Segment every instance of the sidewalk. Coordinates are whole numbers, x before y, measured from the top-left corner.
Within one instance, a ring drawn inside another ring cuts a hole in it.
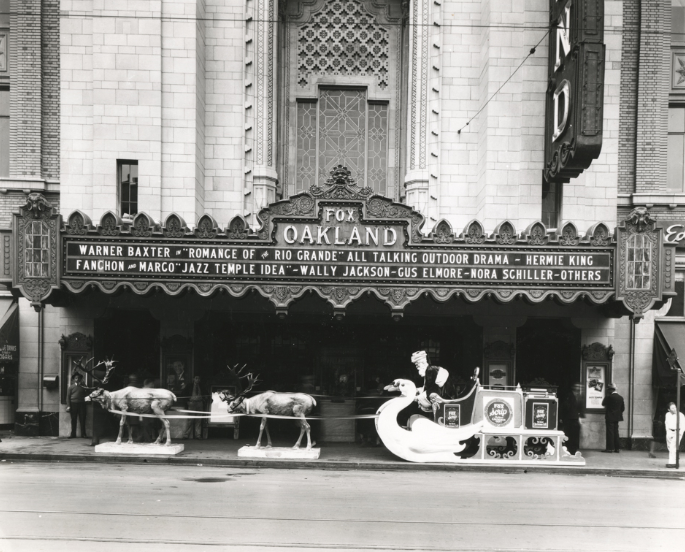
[[[181,440],[185,447],[184,452],[172,457],[149,457],[95,453],[89,439],[72,439],[52,437],[19,437],[9,434],[0,434],[0,461],[96,462],[101,463],[133,463],[238,467],[296,469],[306,469],[427,470],[495,472],[523,472],[529,470],[544,473],[567,473],[571,474],[680,479],[685,479],[685,453],[681,459],[680,470],[666,468],[667,452],[656,452],[657,459],[650,459],[645,451],[623,451],[619,454],[604,454],[599,451],[583,451],[586,466],[558,466],[542,463],[538,466],[507,466],[505,461],[498,465],[438,464],[421,464],[407,462],[394,456],[384,446],[372,447],[363,447],[353,444],[323,443],[319,460],[244,459],[237,456],[238,449],[245,445],[254,445],[253,440],[239,439]]]

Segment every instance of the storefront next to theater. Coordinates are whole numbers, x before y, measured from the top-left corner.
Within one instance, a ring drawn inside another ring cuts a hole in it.
[[[188,380],[198,374],[206,390],[241,385],[226,367],[245,364],[263,380],[262,390],[304,391],[321,396],[321,413],[356,413],[367,407],[363,400],[397,377],[417,377],[409,358],[414,350],[426,349],[432,362],[451,372],[445,393],[456,394],[479,365],[484,385],[546,388],[563,395],[575,383],[583,384],[582,404],[586,413],[582,447],[601,448],[604,436],[601,403],[608,382],[617,382],[625,396],[631,368],[629,347],[614,355],[614,327],[618,317],[637,319],[675,293],[674,248],[663,240],[663,231],[642,208],[614,229],[600,222],[585,230],[570,223],[551,233],[539,221],[522,230],[503,220],[490,234],[475,219],[461,231],[440,220],[429,234],[422,233],[424,219],[417,211],[356,186],[342,167],[323,185],[271,205],[259,212],[260,227],[253,231],[239,215],[224,228],[206,214],[191,227],[175,213],[159,223],[143,212],[126,221],[109,211],[98,222],[79,211],[61,217],[41,195],[33,193],[14,221],[16,264],[13,269],[13,287],[59,326],[60,378],[59,435],[69,432],[69,418],[63,403],[74,362],[81,358],[117,359],[113,387],[153,379],[160,387],[173,386],[176,374]],[[319,440],[355,442],[360,430],[352,422],[319,427]],[[249,424],[240,431],[249,435]]]

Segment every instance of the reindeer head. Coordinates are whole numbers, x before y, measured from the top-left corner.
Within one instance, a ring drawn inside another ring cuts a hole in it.
[[[102,408],[107,410],[109,407],[110,397],[108,392],[101,388],[98,388],[85,398],[85,402],[94,402],[99,404]]]
[[[240,393],[236,396],[231,395],[228,390],[224,390],[219,393],[219,396],[221,400],[228,403],[228,413],[245,413],[245,408],[244,401],[247,395],[259,381],[258,376],[254,376],[251,372],[244,376],[240,376],[240,374],[246,365],[236,372],[235,369],[237,365],[232,370],[230,366],[228,368],[231,373],[238,377],[245,377],[248,383],[247,387]]]

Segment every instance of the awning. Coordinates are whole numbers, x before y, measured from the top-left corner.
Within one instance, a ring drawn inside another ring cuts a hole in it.
[[[19,311],[17,301],[13,301],[0,321],[0,363],[19,362]]]
[[[661,387],[675,387],[676,379],[676,372],[671,365],[673,365],[682,371],[682,364],[685,363],[685,322],[657,322],[655,326],[655,333],[653,363],[653,383]],[[679,356],[684,360],[677,360]],[[675,349],[676,356],[672,353]]]

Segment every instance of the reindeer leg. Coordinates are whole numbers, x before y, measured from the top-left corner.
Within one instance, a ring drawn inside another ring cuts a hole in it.
[[[127,422],[125,413],[127,409],[122,409],[122,412],[125,412],[120,415],[120,426],[118,436],[116,442],[117,445],[120,445],[122,441],[123,431],[124,426]]]
[[[267,437],[267,448],[272,448],[272,444],[270,434],[268,429],[267,418],[264,418],[265,423],[264,425]]]
[[[297,422],[300,427],[300,433],[298,438],[294,446],[293,445],[293,449],[299,449],[301,441],[305,432],[305,425],[306,423],[303,417],[301,420]]]
[[[132,428],[129,422],[128,416],[125,416],[128,435],[128,439],[127,443],[129,444],[133,444],[133,439]]]
[[[170,430],[170,426],[169,422],[165,416],[165,412],[160,406],[158,401],[152,401],[151,407],[154,413],[160,418],[164,425],[164,429],[166,430],[166,441],[165,446],[171,446]],[[159,444],[161,437],[162,433],[160,430],[160,436],[155,444]]]
[[[260,448],[261,446],[261,441],[263,432],[266,426],[266,422],[267,420],[266,418],[262,418],[260,425],[260,429],[258,439],[256,446],[256,448]],[[270,440],[269,438],[269,446],[271,445]]]

